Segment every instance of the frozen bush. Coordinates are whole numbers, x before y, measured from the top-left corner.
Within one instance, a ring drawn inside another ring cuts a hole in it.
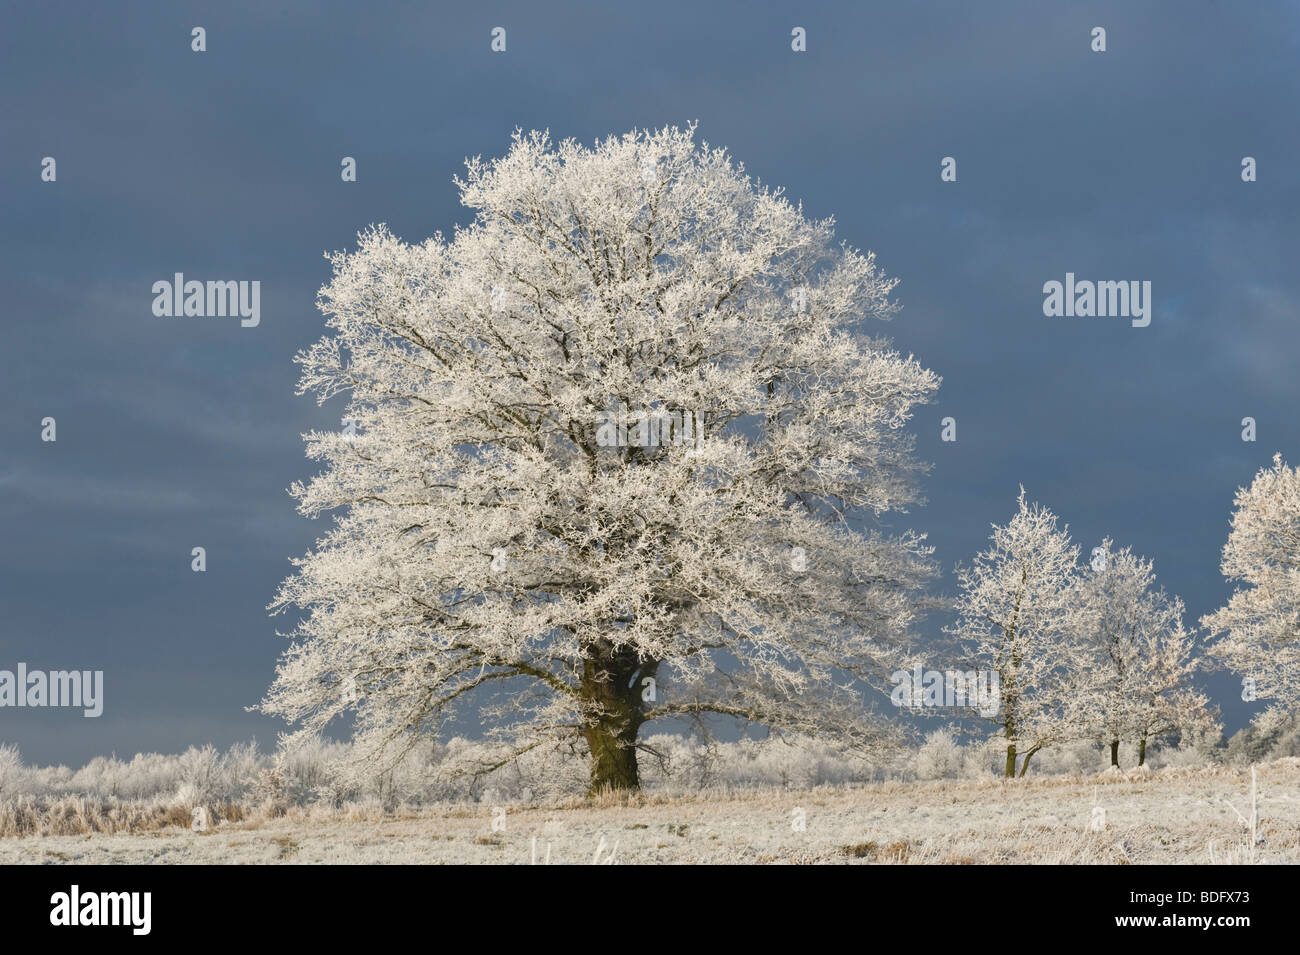
[[[1109,767],[1109,749],[1094,741],[1072,741],[1047,747],[1033,756],[1027,776],[1076,775],[1091,775]],[[1137,761],[1134,754],[1127,765],[1131,766]],[[1126,765],[1122,759],[1121,766]]]
[[[22,793],[25,789],[25,775],[20,753],[17,747],[11,744],[0,744],[0,799],[9,799]]]
[[[964,747],[957,743],[951,731],[944,729],[939,729],[928,734],[923,744],[918,750],[914,765],[917,778],[924,780],[947,779],[957,779],[963,774],[965,759]]]
[[[178,801],[183,805],[193,806],[211,801],[218,793],[220,784],[221,758],[217,750],[209,743],[200,748],[190,747],[179,758],[180,784],[177,791]]]

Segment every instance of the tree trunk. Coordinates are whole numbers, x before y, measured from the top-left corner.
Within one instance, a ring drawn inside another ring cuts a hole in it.
[[[589,794],[594,795],[601,792],[639,789],[639,780],[635,731],[630,733],[604,724],[598,724],[585,730],[584,734],[591,752],[591,766]]]
[[[1118,768],[1118,751],[1120,743],[1118,738],[1112,740],[1110,745],[1111,755],[1111,766]]]
[[[1140,739],[1138,765],[1140,766],[1144,765],[1147,742],[1146,738],[1144,737]]]
[[[1032,757],[1042,746],[1036,745],[1025,754],[1024,760],[1019,775],[1020,777],[1024,777],[1028,768]]]
[[[1005,766],[1005,778],[1014,778],[1015,774],[1017,749],[1015,743],[1011,743],[1008,747]]]
[[[654,665],[643,666],[634,653],[626,649],[616,650],[605,640],[588,645],[583,665],[581,692],[585,710],[582,734],[588,745],[591,760],[589,795],[602,792],[639,789],[636,743],[642,721],[641,688],[634,682],[644,668],[648,675]]]

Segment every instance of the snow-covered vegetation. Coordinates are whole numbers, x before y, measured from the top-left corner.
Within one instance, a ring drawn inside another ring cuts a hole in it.
[[[330,332],[300,355],[300,393],[347,398],[345,428],[305,436],[322,472],[292,488],[302,514],[334,521],[281,587],[271,609],[298,617],[262,709],[292,724],[274,754],[246,745],[94,759],[79,769],[27,766],[14,746],[0,744],[0,834],[14,844],[86,834],[332,827],[422,819],[440,824],[459,848],[432,858],[495,857],[520,849],[513,829],[476,835],[483,813],[616,812],[630,855],[649,861],[726,860],[1023,861],[1053,833],[1052,861],[1189,861],[1217,838],[1222,859],[1297,859],[1300,728],[1300,474],[1278,458],[1239,493],[1220,569],[1238,588],[1224,607],[1189,629],[1182,600],[1157,586],[1154,562],[1107,538],[1086,558],[1054,512],[1025,498],[957,576],[952,598],[928,593],[939,571],[926,538],[895,524],[921,497],[908,420],[937,393],[939,377],[874,333],[895,312],[894,280],[783,196],[751,179],[725,152],[694,141],[694,127],[614,136],[590,148],[519,132],[505,158],[469,161],[460,199],[476,213],[469,227],[413,245],[372,227],[352,253],[337,253],[319,302]],[[1267,847],[1226,842],[1218,816],[1247,767],[1259,766],[1266,786]],[[1241,676],[1244,700],[1262,702],[1252,727],[1224,742],[1216,708],[1196,679],[1215,665]],[[1124,834],[1074,824],[1086,787],[1106,787]],[[867,701],[910,673],[905,712],[874,711]],[[922,646],[919,622],[934,611],[953,611],[943,640]],[[943,683],[984,687],[974,706],[940,698]],[[772,835],[810,806],[828,823]],[[352,861],[342,843],[319,848],[328,861]],[[447,725],[476,726],[474,739],[445,736]],[[716,741],[718,725],[746,738]],[[326,738],[349,722],[349,742]]]
[[[1274,457],[1272,468],[1260,469],[1249,488],[1238,488],[1229,538],[1223,550],[1221,569],[1226,578],[1238,585],[1227,605],[1202,620],[1202,627],[1220,638],[1211,645],[1211,654],[1250,686],[1250,697],[1269,704],[1255,719],[1262,728],[1286,721],[1300,708],[1300,641],[1297,637],[1297,623],[1300,619],[1300,471],[1287,465],[1279,454]]]
[[[535,750],[487,776],[456,774],[454,769],[479,743],[457,737],[445,745],[419,748],[395,770],[362,787],[347,782],[350,744],[313,739],[291,754],[262,754],[254,743],[238,744],[223,752],[209,745],[176,755],[138,754],[128,760],[98,756],[82,768],[24,766],[14,747],[0,747],[0,835],[121,830],[191,824],[193,808],[204,807],[218,820],[262,815],[273,817],[301,807],[342,808],[352,806],[392,813],[423,806],[467,803],[560,805],[585,793],[588,767],[580,753]],[[937,729],[916,748],[900,748],[886,761],[869,766],[846,750],[808,740],[769,739],[703,743],[688,737],[663,734],[647,738],[644,788],[649,795],[682,798],[703,793],[752,793],[807,790],[829,786],[992,780],[1002,774],[1005,748],[998,740],[964,745],[950,729]],[[1185,741],[1181,747],[1153,748],[1144,771],[1244,766],[1300,754],[1300,720],[1263,733],[1246,729],[1227,741],[1209,736]],[[1043,750],[1036,774],[1054,779],[1090,777],[1110,767],[1109,747],[1098,741]],[[1133,744],[1125,744],[1121,762],[1134,767]]]
[[[342,717],[353,720],[357,785],[386,772],[405,747],[436,731],[457,713],[478,714],[486,736],[479,767],[506,763],[537,748],[576,747],[587,753],[591,789],[639,787],[643,741],[674,721],[714,714],[870,751],[891,741],[892,724],[869,721],[853,681],[880,686],[890,672],[905,666],[933,564],[924,538],[880,521],[920,501],[909,419],[938,389],[939,377],[877,336],[898,308],[876,259],[836,240],[832,220],[814,220],[687,127],[614,135],[591,146],[519,132],[504,158],[470,161],[459,192],[474,221],[451,236],[407,244],[380,226],[361,235],[355,252],[335,254],[333,280],[319,292],[329,334],[300,355],[300,390],[324,401],[345,394],[349,430],[307,434],[308,453],[324,470],[292,489],[303,515],[334,517],[329,531],[284,584],[273,608],[300,616],[262,710],[288,720],[303,739]],[[607,433],[617,413],[693,422],[690,441]]]
[[[640,793],[516,803],[489,791],[478,802],[458,801],[386,810],[374,799],[337,806],[321,804],[211,814],[209,826],[196,832],[185,808],[173,810],[170,825],[163,811],[136,809],[138,824],[101,837],[93,807],[65,799],[58,827],[0,840],[0,864],[17,863],[592,863],[810,863],[944,864],[995,863],[1133,864],[1300,863],[1300,759],[1288,757],[1251,767],[1216,765],[1057,775],[1005,780],[994,774],[996,759],[978,779],[919,782],[894,781],[730,790],[720,783],[686,795],[644,788]],[[1254,843],[1243,817],[1256,822]],[[1097,751],[1090,762],[1096,766],[1106,754]],[[820,772],[806,763],[800,773]]]
[[[1184,603],[1156,586],[1153,563],[1105,539],[1084,565],[1067,529],[1049,509],[1027,501],[1022,487],[1014,516],[1005,526],[993,525],[990,546],[967,567],[959,567],[955,622],[947,629],[958,644],[957,658],[993,672],[999,691],[980,715],[994,726],[993,738],[1001,741],[1004,776],[1026,775],[1031,759],[1041,751],[1103,739],[1110,747],[1111,765],[1120,766],[1119,751],[1124,743],[1137,743],[1136,765],[1145,765],[1148,746],[1163,738],[1204,736],[1220,729],[1208,697],[1193,686],[1194,675],[1205,666],[1194,636],[1183,624]]]

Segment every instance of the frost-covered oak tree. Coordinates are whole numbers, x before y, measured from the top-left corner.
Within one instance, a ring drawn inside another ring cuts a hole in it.
[[[1256,728],[1271,730],[1300,708],[1300,471],[1286,465],[1280,454],[1274,456],[1272,468],[1260,469],[1249,488],[1238,488],[1229,537],[1222,554],[1221,571],[1226,578],[1240,585],[1224,607],[1202,619],[1202,626],[1219,639],[1210,647],[1211,655],[1244,680],[1253,681],[1254,698],[1269,704],[1255,719]]]
[[[305,436],[324,472],[293,490],[305,515],[333,512],[336,524],[283,585],[273,609],[300,608],[301,618],[262,708],[298,724],[287,745],[352,708],[355,738],[371,769],[446,728],[459,710],[482,723],[494,751],[480,772],[537,747],[558,746],[590,755],[592,789],[636,787],[638,735],[652,721],[720,714],[772,728],[871,745],[879,729],[862,708],[858,680],[881,686],[906,659],[920,588],[934,571],[923,536],[880,530],[874,517],[915,503],[917,465],[906,426],[914,406],[931,399],[939,378],[860,328],[862,319],[888,319],[897,308],[873,256],[834,243],[832,226],[754,182],[723,151],[695,143],[693,127],[614,136],[591,147],[518,132],[504,159],[468,161],[460,201],[477,213],[470,225],[411,246],[380,227],[361,234],[357,251],[332,256],[334,275],[318,299],[332,333],[301,355],[301,389],[323,400],[346,393],[348,429]]]
[[[947,631],[963,644],[972,658],[996,673],[1000,687],[1000,706],[990,718],[1006,745],[1005,777],[1016,776],[1017,757],[1024,756],[1019,773],[1023,777],[1034,754],[1047,745],[1076,737],[1079,726],[1075,699],[1081,676],[1088,664],[1088,650],[1079,636],[1081,616],[1074,596],[1078,551],[1049,509],[1026,502],[1022,486],[1016,513],[1005,527],[994,525],[989,548],[976,556],[972,564],[956,569],[960,591],[955,606],[957,618]]]
[[[1079,577],[1075,599],[1081,619],[1081,633],[1093,658],[1070,701],[1083,718],[1088,734],[1110,746],[1111,766],[1119,766],[1119,743],[1131,739],[1138,744],[1138,765],[1144,765],[1148,743],[1171,733],[1209,730],[1214,724],[1207,696],[1193,687],[1191,679],[1201,664],[1194,635],[1183,626],[1184,602],[1157,587],[1152,562],[1133,553],[1130,548],[1117,549],[1108,537],[1092,552],[1091,570],[1084,569]]]

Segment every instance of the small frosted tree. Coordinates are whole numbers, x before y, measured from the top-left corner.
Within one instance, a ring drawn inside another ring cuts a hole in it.
[[[831,221],[810,221],[778,192],[759,187],[720,150],[695,145],[692,127],[611,137],[592,148],[519,133],[504,159],[470,162],[459,192],[476,217],[453,235],[409,246],[379,227],[362,234],[358,251],[333,256],[334,278],[319,296],[332,333],[302,355],[300,392],[348,396],[348,429],[306,435],[309,456],[324,462],[323,474],[292,489],[303,514],[335,513],[335,525],[284,584],[272,608],[304,612],[262,708],[300,725],[286,746],[351,710],[363,772],[440,730],[463,709],[485,726],[492,752],[475,767],[485,772],[539,746],[571,747],[590,756],[592,789],[638,787],[637,746],[646,723],[711,714],[872,747],[882,731],[862,710],[859,680],[880,687],[907,656],[921,586],[933,573],[928,545],[914,533],[888,535],[873,527],[873,517],[917,502],[909,416],[938,387],[938,377],[861,329],[863,319],[888,319],[896,309],[874,257],[834,243]]]
[[[1230,533],[1222,554],[1221,569],[1224,577],[1238,585],[1226,606],[1201,619],[1201,625],[1219,639],[1209,647],[1211,656],[1254,687],[1254,698],[1269,704],[1254,720],[1255,727],[1266,732],[1279,725],[1300,706],[1300,472],[1286,465],[1280,454],[1274,456],[1272,467],[1259,470],[1249,488],[1238,488]]]
[[[1144,765],[1148,742],[1169,734],[1208,728],[1212,722],[1206,696],[1191,685],[1191,678],[1200,665],[1193,636],[1183,627],[1184,602],[1157,588],[1152,562],[1132,553],[1130,547],[1118,551],[1108,537],[1091,554],[1091,569],[1080,574],[1075,598],[1082,635],[1093,658],[1072,698],[1089,734],[1109,745],[1111,765],[1118,767],[1119,742],[1131,739],[1138,744],[1138,763]]]
[[[1217,718],[1217,708],[1211,706],[1208,696],[1190,684],[1193,674],[1203,666],[1204,660],[1197,652],[1196,634],[1182,626],[1182,601],[1177,601],[1178,622],[1172,628],[1156,633],[1137,673],[1137,705],[1134,709],[1130,732],[1138,747],[1138,766],[1145,765],[1148,744],[1163,737],[1177,735],[1184,742],[1220,732],[1222,727]]]
[[[957,618],[947,631],[966,647],[970,656],[997,674],[1000,688],[999,707],[991,718],[1006,745],[1005,777],[1015,777],[1018,757],[1024,757],[1018,774],[1024,776],[1033,755],[1048,744],[1074,737],[1072,698],[1088,660],[1086,650],[1078,637],[1079,610],[1074,598],[1078,551],[1069,539],[1068,528],[1058,528],[1056,515],[1039,505],[1027,503],[1022,486],[1016,513],[1005,527],[994,525],[990,547],[976,557],[971,565],[957,568],[960,593],[955,604]]]

